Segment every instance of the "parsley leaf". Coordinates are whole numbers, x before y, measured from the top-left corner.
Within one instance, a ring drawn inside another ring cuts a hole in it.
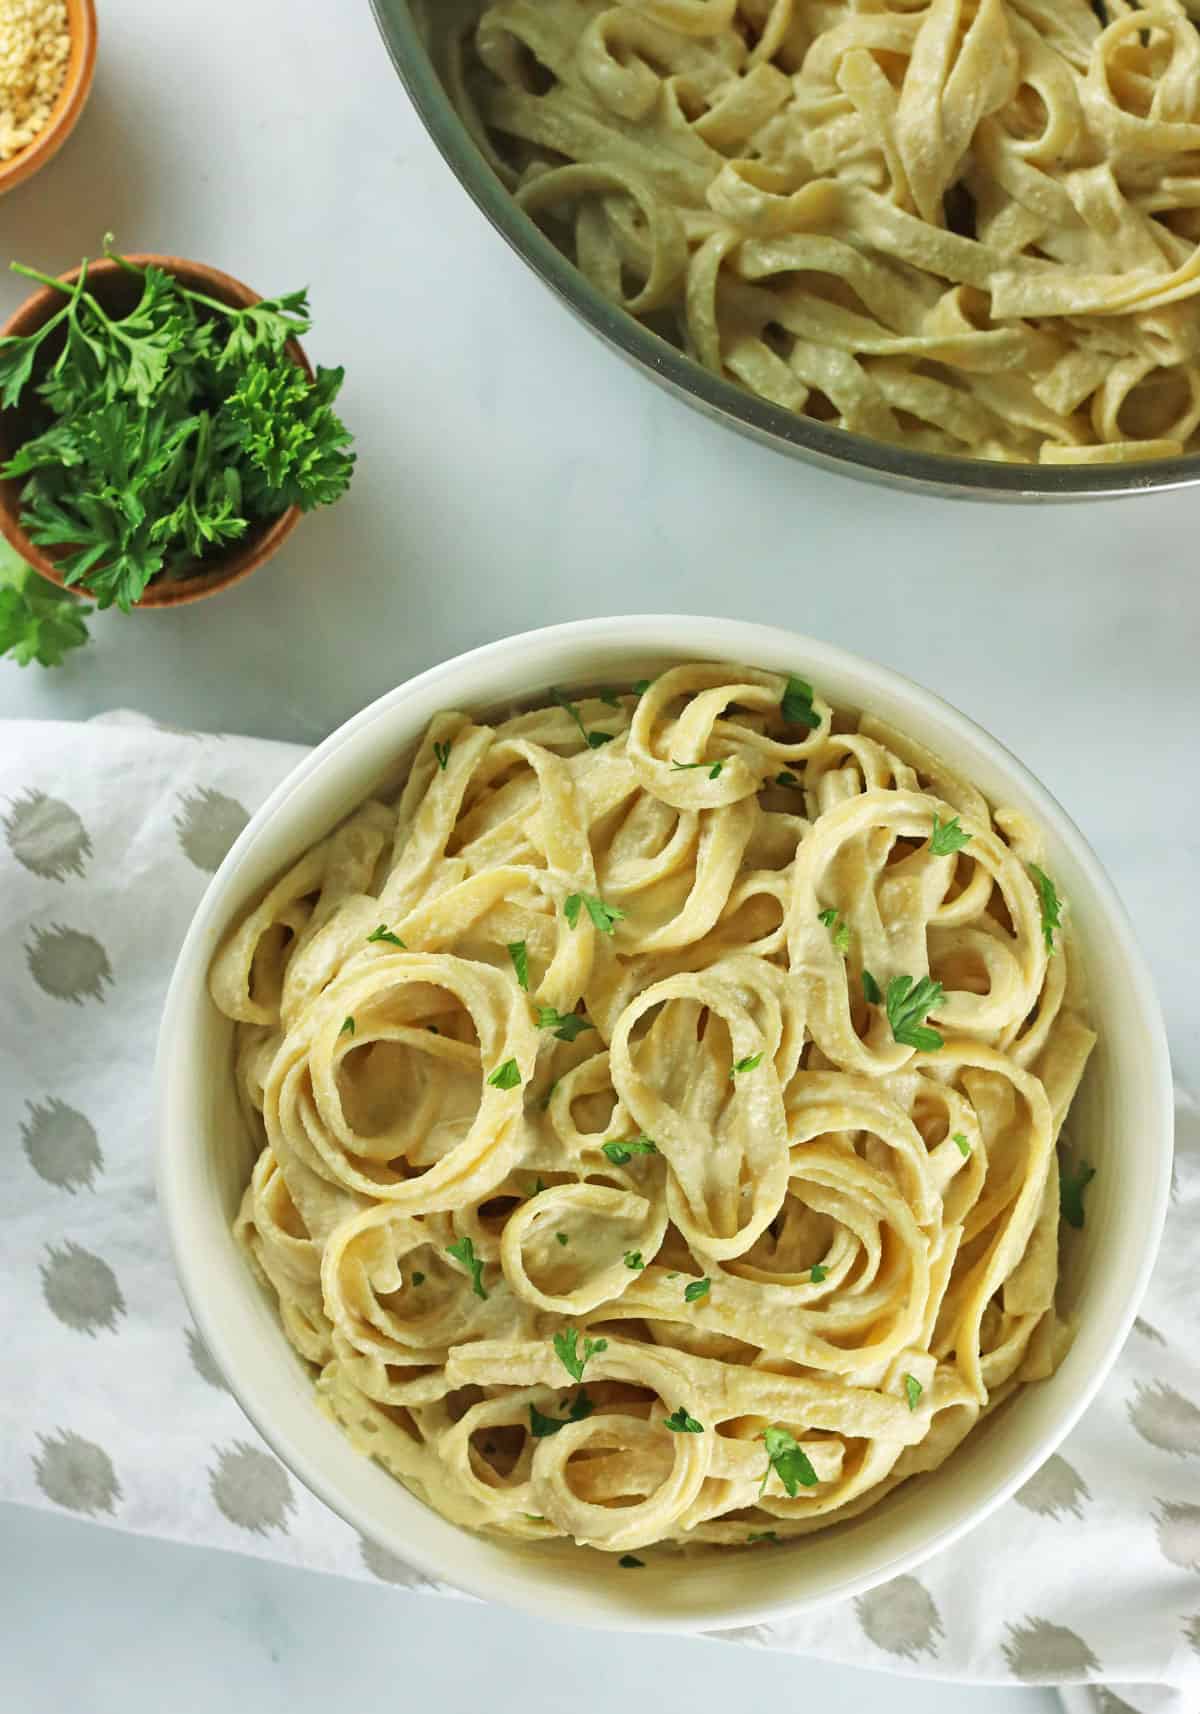
[[[652,680],[644,678],[635,682],[632,687],[633,694],[640,696],[644,694],[650,687]]]
[[[813,687],[804,680],[793,675],[788,677],[785,692],[781,702],[781,711],[784,721],[790,724],[799,724],[814,730],[820,727],[820,719],[813,709]]]
[[[783,770],[775,777],[774,783],[780,787],[799,788],[800,782],[797,776],[789,770]]]
[[[1082,1161],[1076,1170],[1060,1162],[1060,1212],[1063,1219],[1075,1229],[1082,1229],[1085,1222],[1083,1202],[1083,1191],[1096,1175],[1096,1170],[1088,1163]]]
[[[385,924],[380,924],[367,938],[368,943],[385,942],[404,949],[406,944],[393,932],[388,929]]]
[[[1039,897],[1043,937],[1048,956],[1055,952],[1054,931],[1061,928],[1060,914],[1063,901],[1056,891],[1053,881],[1041,868],[1034,864],[1029,864],[1029,870],[1034,880]]]
[[[531,1198],[542,1193],[547,1187],[539,1173],[527,1195]]]
[[[864,967],[862,971],[862,987],[865,1000],[871,1004],[880,1004],[883,1000],[883,996],[876,980],[869,970]]]
[[[593,1339],[585,1336],[582,1354],[577,1354],[578,1331],[574,1328],[566,1328],[553,1336],[554,1349],[567,1372],[576,1382],[582,1379],[585,1366],[592,1356],[608,1349],[607,1338]]]
[[[477,1297],[486,1300],[489,1295],[482,1283],[483,1261],[475,1255],[473,1242],[470,1237],[464,1237],[458,1242],[446,1247],[446,1253],[469,1269],[472,1280],[472,1289]]]
[[[553,703],[566,711],[577,727],[589,749],[596,749],[612,741],[614,735],[596,730],[588,730],[583,722],[577,705],[565,696],[561,691],[552,690],[550,696]]]
[[[706,1277],[694,1281],[685,1288],[684,1295],[685,1301],[689,1303],[698,1301],[708,1296],[712,1283],[710,1278]]]
[[[944,1045],[942,1035],[922,1022],[928,1013],[940,1005],[944,991],[942,984],[925,977],[915,984],[910,976],[903,975],[892,978],[887,989],[886,1010],[894,1041],[921,1051],[935,1051]]]
[[[780,1540],[778,1533],[772,1529],[750,1532],[746,1538],[748,1544],[763,1542],[778,1544]]]
[[[625,1568],[644,1568],[645,1562],[634,1555],[628,1553],[621,1556],[618,1560],[618,1566]]]
[[[737,1075],[751,1071],[759,1065],[764,1057],[762,1051],[760,1053],[737,1060],[731,1067],[729,1075],[731,1082],[735,1079]]]
[[[671,765],[672,771],[689,771],[694,769],[709,768],[708,778],[713,779],[719,778],[724,765],[723,760],[718,760],[710,764],[705,760],[687,763],[682,763],[672,760]]]
[[[520,1085],[522,1081],[516,1058],[509,1058],[490,1073],[486,1080],[487,1084],[502,1090],[510,1090]]]
[[[640,1134],[632,1138],[619,1141],[610,1141],[602,1144],[602,1150],[613,1165],[624,1165],[635,1155],[657,1154],[657,1145],[650,1139]]]
[[[625,913],[617,907],[607,905],[598,896],[582,893],[573,893],[564,900],[564,914],[569,926],[573,929],[578,922],[581,905],[585,907],[592,922],[600,933],[611,936],[616,922],[624,918]]]
[[[566,1247],[569,1242],[568,1234],[560,1231],[555,1234],[556,1240],[560,1246]]]
[[[525,940],[507,944],[507,950],[514,969],[519,987],[524,991],[528,991],[528,962],[527,945]]]
[[[969,843],[973,835],[963,832],[957,815],[944,823],[940,823],[936,812],[933,816],[932,832],[929,842],[929,848],[932,854],[938,856],[950,855],[965,847]]]
[[[811,1267],[810,1274],[810,1282],[816,1284],[822,1283],[826,1279],[828,1272],[827,1266],[820,1264],[815,1264]]]
[[[830,907],[818,913],[818,920],[829,929],[832,941],[836,949],[844,954],[848,953],[850,944],[850,932],[848,924],[842,921],[839,912],[834,908]]]
[[[346,1016],[338,1034],[346,1034],[353,1036],[355,1032],[355,1020],[353,1016]]]
[[[35,662],[45,667],[61,665],[66,652],[89,641],[83,606],[75,597],[64,594],[32,570],[4,541],[0,540],[0,655],[9,655],[20,667]]]
[[[773,1468],[778,1475],[789,1497],[795,1497],[800,1486],[815,1486],[819,1480],[807,1455],[788,1431],[778,1426],[769,1426],[763,1435],[769,1461],[760,1486],[760,1494],[764,1491]]]
[[[640,1251],[625,1252],[624,1259],[625,1266],[632,1271],[638,1271],[644,1269],[645,1265]]]
[[[442,742],[434,741],[433,750],[441,772],[446,770],[451,749],[451,741]]]
[[[912,1374],[905,1374],[904,1379],[905,1394],[910,1411],[915,1411],[924,1389],[919,1381]]]
[[[672,1415],[663,1419],[666,1427],[673,1432],[680,1433],[704,1433],[704,1425],[689,1414],[685,1406],[681,1405]]]
[[[971,1152],[971,1145],[966,1135],[960,1132],[956,1132],[952,1134],[952,1139],[957,1146],[964,1158],[969,1156]]]
[[[565,1426],[568,1421],[573,1422],[584,1420],[594,1412],[595,1406],[585,1389],[581,1389],[571,1407],[569,1415],[562,1419],[553,1418],[542,1413],[534,1405],[530,1404],[530,1430],[533,1438],[542,1438],[552,1435]]]
[[[548,1029],[554,1032],[555,1039],[569,1043],[574,1041],[580,1033],[595,1028],[591,1022],[575,1012],[562,1013],[550,1006],[538,1006],[537,1011],[537,1021],[539,1029]]]

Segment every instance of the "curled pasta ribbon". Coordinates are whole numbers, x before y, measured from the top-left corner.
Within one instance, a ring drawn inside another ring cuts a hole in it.
[[[524,208],[552,231],[603,295],[681,343],[707,367],[780,406],[857,432],[939,453],[1062,464],[1137,462],[1193,449],[1200,429],[1200,346],[1189,306],[1200,287],[1200,46],[1182,0],[1135,6],[1120,0],[936,0],[894,8],[836,0],[486,0],[465,25],[454,8],[432,20],[453,98],[485,155]]]
[[[373,800],[320,841],[233,924],[212,965],[212,993],[237,1033],[231,1075],[259,1151],[234,1229],[329,1411],[358,1445],[450,1519],[527,1541],[561,1538],[617,1554],[662,1542],[728,1548],[767,1528],[786,1539],[859,1514],[909,1477],[936,1468],[988,1412],[1060,1361],[1071,1331],[1057,1311],[1059,1140],[1092,1046],[1080,960],[1033,884],[1044,857],[1037,829],[880,719],[836,710],[803,677],[703,661],[672,667],[634,688],[600,686],[485,724],[451,711],[431,722],[395,804]],[[901,1028],[895,1002],[928,977],[928,1016]],[[789,1437],[803,1463],[772,1464],[768,1428]],[[521,63],[498,36],[492,57],[520,82]],[[911,32],[915,14],[875,20]]]

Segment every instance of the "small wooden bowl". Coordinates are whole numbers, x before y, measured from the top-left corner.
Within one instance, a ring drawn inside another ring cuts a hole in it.
[[[45,126],[26,146],[0,165],[0,196],[29,177],[54,156],[74,129],[91,90],[97,49],[97,24],[94,0],[66,0],[70,47],[64,79]]]
[[[197,569],[153,579],[134,606],[139,609],[172,607],[202,599],[245,579],[275,553],[298,523],[301,513],[293,506],[276,518],[252,525],[245,535],[224,552],[197,563]],[[240,309],[260,302],[260,295],[238,280],[206,265],[173,256],[138,252],[125,258],[139,268],[154,264],[189,287]],[[32,387],[61,349],[57,330],[40,350],[33,380],[27,383],[19,406],[0,412],[0,465],[10,459],[21,445],[48,425],[47,411]],[[67,588],[56,562],[61,550],[48,551],[32,543],[20,523],[20,492],[26,478],[0,478],[0,530],[20,556],[46,579]],[[88,264],[88,285],[108,312],[128,313],[140,296],[140,281],[114,261],[103,259]],[[62,294],[45,286],[30,297],[0,330],[0,336],[29,336],[62,305]],[[297,341],[289,341],[285,350],[311,380],[314,372]],[[96,599],[85,586],[71,585],[73,592],[87,599]],[[67,285],[78,279],[78,267],[60,276]]]

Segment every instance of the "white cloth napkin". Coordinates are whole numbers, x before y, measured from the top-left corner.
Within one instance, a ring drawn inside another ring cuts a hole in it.
[[[127,1530],[227,1548],[350,1576],[431,1588],[403,1563],[365,1542],[289,1476],[247,1423],[196,1335],[177,1287],[152,1187],[152,1058],[161,1003],[177,949],[208,879],[250,812],[303,754],[289,745],[172,732],[127,714],[88,724],[0,723],[0,1098],[8,1144],[0,1153],[0,1299],[6,1310],[0,1353],[0,1499],[67,1510]],[[731,1640],[912,1674],[977,1683],[1058,1684],[1071,1714],[1193,1714],[1200,1704],[1200,1337],[1195,1269],[1200,1231],[1200,1110],[1180,1096],[1176,1184],[1162,1254],[1140,1319],[1103,1394],[1070,1439],[1009,1504],[953,1549],[862,1597],[810,1618],[721,1633]]]

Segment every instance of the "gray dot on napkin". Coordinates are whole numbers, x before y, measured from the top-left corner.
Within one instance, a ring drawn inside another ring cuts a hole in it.
[[[1097,1687],[1095,1691],[1095,1707],[1098,1714],[1137,1714],[1137,1710],[1106,1687]]]
[[[226,1381],[203,1340],[195,1330],[188,1330],[186,1338],[192,1365],[199,1376],[210,1386],[218,1390],[229,1391]]]
[[[1183,1633],[1195,1653],[1200,1654],[1200,1612],[1184,1620]]]
[[[1100,1670],[1100,1664],[1089,1646],[1075,1632],[1040,1618],[1031,1618],[1019,1625],[1008,1624],[1009,1640],[1002,1648],[1010,1670],[1016,1677],[1033,1682],[1075,1678]]]
[[[248,813],[239,802],[214,790],[201,789],[196,792],[182,795],[179,800],[181,808],[174,821],[180,845],[186,857],[203,872],[212,873],[217,870],[232,845],[248,823]]]
[[[78,814],[67,803],[30,788],[23,797],[12,800],[3,824],[7,844],[15,859],[39,878],[63,881],[69,873],[83,876],[86,860],[93,854],[90,838]]]
[[[1082,1517],[1082,1502],[1090,1500],[1091,1496],[1086,1484],[1076,1470],[1061,1456],[1054,1454],[1014,1496],[1017,1503],[1038,1515],[1056,1518],[1063,1512],[1071,1512],[1077,1519]]]
[[[360,1555],[365,1566],[374,1576],[388,1583],[417,1586],[425,1582],[424,1578],[387,1549],[360,1534],[359,1539]]]
[[[938,1609],[924,1586],[913,1576],[901,1576],[855,1599],[855,1609],[860,1625],[871,1641],[884,1650],[911,1660],[921,1652],[936,1655],[944,1630]]]
[[[1141,1317],[1136,1317],[1134,1323],[1134,1329],[1143,1337],[1152,1342],[1165,1346],[1167,1342],[1161,1332]]]
[[[1200,1506],[1183,1502],[1158,1501],[1159,1510],[1155,1520],[1158,1542],[1163,1555],[1171,1563],[1185,1570],[1200,1570]]]
[[[114,980],[108,956],[101,944],[91,935],[57,924],[47,929],[36,928],[25,949],[30,971],[36,983],[48,996],[81,1004],[86,996],[102,1002],[106,1000],[105,986]]]
[[[288,1514],[297,1508],[288,1474],[273,1457],[244,1442],[236,1442],[230,1447],[219,1451],[217,1466],[210,1471],[210,1486],[215,1503],[229,1521],[253,1533],[264,1534],[275,1527],[285,1534],[289,1531]]]
[[[1135,1385],[1135,1397],[1128,1401],[1127,1408],[1131,1422],[1143,1439],[1162,1450],[1181,1457],[1200,1454],[1200,1409],[1189,1399],[1165,1383],[1157,1382],[1147,1385],[1137,1381]]]
[[[95,1129],[84,1115],[53,1096],[43,1103],[27,1102],[28,1113],[20,1127],[24,1151],[34,1171],[47,1183],[74,1194],[79,1187],[91,1188],[94,1175],[103,1168],[103,1159]]]
[[[43,1296],[52,1313],[66,1326],[94,1337],[99,1328],[115,1331],[118,1317],[127,1311],[114,1271],[102,1259],[68,1240],[62,1247],[47,1245],[47,1260],[41,1264]]]
[[[90,1515],[100,1512],[113,1513],[122,1493],[110,1458],[100,1446],[60,1427],[54,1437],[39,1436],[43,1450],[34,1457],[35,1479],[39,1488],[51,1501],[68,1509]]]

